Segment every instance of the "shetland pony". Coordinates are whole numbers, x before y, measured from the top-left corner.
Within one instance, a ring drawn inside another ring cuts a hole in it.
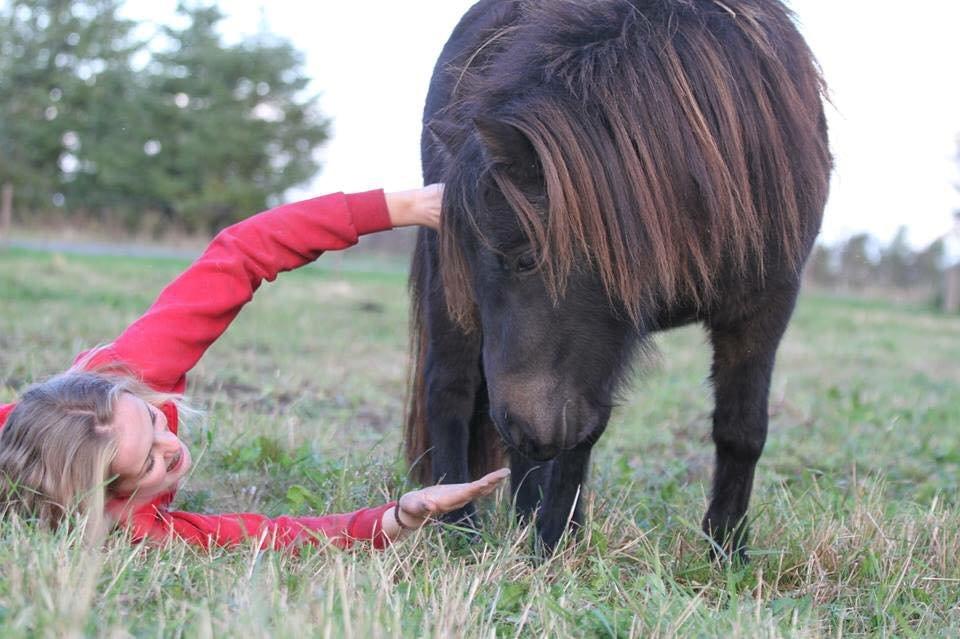
[[[406,454],[420,482],[464,482],[509,458],[517,513],[523,520],[535,515],[539,539],[552,549],[569,522],[581,522],[579,502],[591,448],[604,431],[634,356],[654,332],[698,321],[706,327],[713,350],[715,477],[703,527],[721,549],[743,555],[745,520],[755,469],[766,439],[768,393],[776,351],[794,307],[804,263],[820,227],[831,167],[822,102],[824,87],[816,62],[782,3],[774,0],[481,0],[463,17],[439,57],[426,103],[422,147],[425,182],[446,182],[441,232],[420,230],[412,267],[412,369],[406,428]],[[454,516],[471,521],[475,512],[470,505]]]

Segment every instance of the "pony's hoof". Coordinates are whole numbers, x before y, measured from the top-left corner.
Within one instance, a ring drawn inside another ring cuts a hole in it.
[[[750,564],[750,559],[747,553],[748,549],[747,545],[741,545],[734,549],[729,546],[720,546],[715,542],[710,545],[709,555],[712,562],[721,565],[744,566]]]

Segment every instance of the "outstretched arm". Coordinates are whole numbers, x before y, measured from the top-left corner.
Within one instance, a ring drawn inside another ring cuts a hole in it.
[[[195,545],[229,547],[254,541],[261,547],[282,548],[326,541],[338,547],[347,548],[358,542],[366,542],[379,549],[420,527],[431,518],[456,509],[468,502],[491,493],[509,474],[509,469],[500,469],[472,483],[433,486],[404,494],[398,501],[345,514],[337,514],[318,517],[285,517],[269,518],[262,515],[246,513],[207,515],[174,511],[161,511],[149,506],[131,516],[127,523],[135,540],[151,539],[161,541],[174,537]]]
[[[157,390],[182,393],[186,375],[206,350],[225,330],[263,282],[275,279],[279,273],[300,267],[316,259],[325,251],[343,249],[354,245],[361,235],[409,224],[437,225],[441,187],[434,186],[405,192],[388,194],[378,191],[349,195],[338,193],[281,206],[251,217],[220,232],[200,257],[182,274],[164,289],[149,310],[125,330],[110,346],[88,363],[90,367],[120,360]]]
[[[311,517],[307,516],[295,517],[284,516],[272,518],[252,513],[237,513],[209,515],[176,511],[162,511],[147,507],[133,515],[125,524],[135,541],[150,540],[162,542],[172,539],[179,539],[193,545],[205,547],[232,547],[244,544],[256,543],[258,547],[276,549],[299,546],[305,543],[322,543],[326,541],[340,548],[348,548],[358,542],[370,543],[374,548],[381,549],[389,544],[390,538],[385,535],[381,523],[384,515],[394,507],[395,502],[376,507],[363,509],[350,513]]]

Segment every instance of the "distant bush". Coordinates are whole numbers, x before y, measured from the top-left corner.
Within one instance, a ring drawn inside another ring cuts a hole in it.
[[[888,246],[883,246],[868,234],[857,234],[843,242],[830,246],[818,243],[808,261],[806,275],[808,281],[820,287],[850,291],[886,291],[894,293],[912,293],[914,297],[923,297],[933,302],[942,297],[943,275],[943,243],[940,239],[920,250],[913,249],[907,241],[907,230],[902,226]]]

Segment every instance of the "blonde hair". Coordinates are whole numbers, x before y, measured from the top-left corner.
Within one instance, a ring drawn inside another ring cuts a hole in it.
[[[29,388],[22,396],[0,431],[0,517],[17,516],[54,530],[66,522],[83,526],[82,536],[89,540],[102,539],[112,526],[105,513],[109,485],[112,480],[110,466],[117,453],[116,430],[111,427],[118,399],[125,393],[130,393],[157,407],[170,402],[182,407],[182,396],[157,392],[146,385],[129,371],[116,365],[92,371],[83,370],[83,365],[93,357],[88,357],[69,371]]]

